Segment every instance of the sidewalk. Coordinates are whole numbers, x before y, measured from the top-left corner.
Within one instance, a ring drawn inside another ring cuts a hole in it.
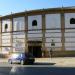
[[[8,59],[6,58],[0,58],[0,63],[7,63],[8,61]]]
[[[75,67],[75,57],[59,57],[55,58],[36,58],[36,61],[34,62],[43,63],[55,63],[54,66],[61,67]]]
[[[35,63],[56,63],[52,66],[61,67],[75,67],[75,57],[58,57],[54,58],[35,58]],[[0,58],[0,63],[7,63],[8,61],[8,59],[3,58],[5,59]]]

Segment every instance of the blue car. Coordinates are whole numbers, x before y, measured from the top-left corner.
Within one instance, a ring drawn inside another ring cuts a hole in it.
[[[24,64],[33,64],[35,60],[35,58],[31,55],[33,54],[23,53],[15,53],[11,54],[11,55],[8,60],[8,61],[10,64],[15,63],[19,63],[23,65]]]

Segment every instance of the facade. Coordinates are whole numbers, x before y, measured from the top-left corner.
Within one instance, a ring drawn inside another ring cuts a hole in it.
[[[51,49],[53,50],[53,56],[75,56],[75,8],[50,8],[52,9],[47,9],[35,10],[27,11],[19,13],[12,14],[0,17],[0,52],[3,53],[7,53],[9,54],[13,52],[28,52],[32,53],[35,57],[48,57]]]

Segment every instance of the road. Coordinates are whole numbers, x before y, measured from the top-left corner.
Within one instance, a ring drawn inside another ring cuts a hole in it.
[[[0,63],[0,75],[75,75],[75,67],[57,67],[53,65],[55,64],[48,64],[50,63],[46,64],[48,63],[44,64],[40,63],[41,64],[37,63],[39,64],[29,65],[18,65],[20,64],[17,65],[13,64],[15,65],[11,65],[7,63]]]

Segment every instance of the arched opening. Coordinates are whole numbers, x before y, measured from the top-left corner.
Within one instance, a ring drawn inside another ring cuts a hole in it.
[[[32,21],[32,26],[37,26],[37,21],[35,20]]]
[[[71,18],[70,20],[70,24],[75,24],[75,18]]]
[[[5,30],[6,32],[8,28],[8,24],[5,24]]]

